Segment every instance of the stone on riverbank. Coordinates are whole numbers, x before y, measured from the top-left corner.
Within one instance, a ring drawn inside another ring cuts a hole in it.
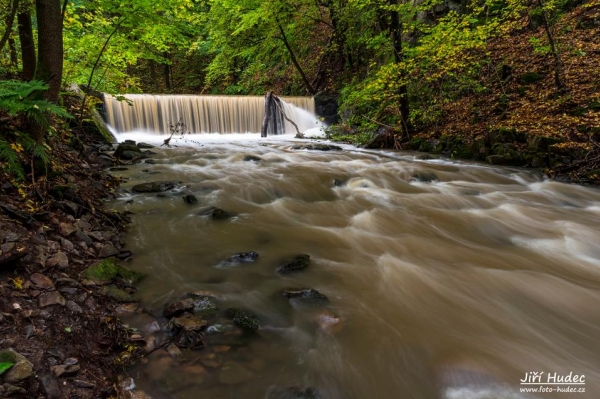
[[[144,183],[133,186],[132,191],[136,193],[158,193],[173,189],[177,186],[178,182],[168,181],[158,181],[154,182]]]
[[[0,363],[13,363],[12,367],[2,375],[2,381],[6,383],[16,383],[25,380],[33,375],[33,365],[22,355],[18,353],[11,348],[0,352]]]
[[[109,283],[118,277],[124,280],[128,284],[133,285],[142,280],[146,276],[142,273],[133,271],[117,263],[116,259],[111,257],[98,262],[84,270],[82,274],[85,279],[92,281],[97,284],[107,284]]]

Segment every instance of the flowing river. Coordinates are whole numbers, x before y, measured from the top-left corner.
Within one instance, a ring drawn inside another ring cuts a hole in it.
[[[139,314],[129,320],[132,326],[147,330],[153,319],[164,328],[163,307],[190,292],[204,291],[217,298],[220,310],[233,306],[253,311],[263,323],[259,331],[239,344],[222,341],[205,331],[205,349],[186,350],[175,359],[160,348],[129,372],[138,386],[155,399],[230,398],[416,399],[593,398],[600,397],[600,191],[595,188],[553,182],[532,171],[441,159],[419,160],[414,153],[364,150],[344,145],[342,151],[313,151],[292,149],[292,145],[308,143],[285,136],[263,139],[247,135],[194,135],[170,142],[178,147],[155,147],[152,164],[140,163],[116,174],[125,178],[124,193],[114,202],[114,208],[134,212],[126,243],[134,255],[127,266],[150,275],[138,286],[141,305],[153,315]],[[285,288],[313,288],[329,298],[329,304],[322,307],[295,306],[279,294]],[[182,181],[180,188],[163,194],[131,194],[132,185],[159,180]],[[275,270],[283,260],[302,253],[310,254],[310,267],[292,275],[278,275]],[[222,262],[236,253],[254,251],[260,255],[254,263],[231,264]],[[236,214],[233,218],[218,221],[199,214],[213,206]],[[165,136],[124,134],[118,140],[132,139],[160,144]],[[524,393],[524,389],[538,389],[541,382],[555,393]],[[183,194],[194,194],[199,203],[189,205],[182,200]],[[576,383],[560,384],[568,375],[581,377]],[[540,380],[525,378],[541,371]],[[568,387],[581,392],[555,391]]]

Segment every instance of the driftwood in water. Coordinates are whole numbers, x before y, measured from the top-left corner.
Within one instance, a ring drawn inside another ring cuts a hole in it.
[[[265,111],[262,124],[261,131],[261,137],[267,137],[267,131],[270,119],[271,119],[271,110],[272,96],[273,98],[272,92],[267,92],[266,96],[265,97]]]
[[[276,113],[279,112],[282,117],[289,122],[295,127],[297,133],[297,137],[301,138],[304,135],[300,132],[296,123],[287,116],[281,105],[281,100],[271,92],[268,92],[265,97],[265,111],[262,124],[261,131],[261,137],[266,137],[269,129],[269,125],[271,124],[272,130],[276,135],[277,129],[277,122]]]

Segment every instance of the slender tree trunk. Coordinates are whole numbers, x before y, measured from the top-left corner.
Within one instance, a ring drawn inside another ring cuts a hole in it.
[[[401,64],[403,60],[402,37],[402,32],[403,28],[398,11],[393,7],[398,5],[398,0],[389,0],[389,3],[392,7],[390,17],[390,32],[394,54],[394,59],[397,64]],[[408,96],[407,84],[402,83],[398,89],[399,105],[401,116],[402,127],[408,138],[410,138],[410,134],[411,128],[409,118],[410,106]],[[399,78],[403,81],[406,79],[403,72]]]
[[[303,82],[306,88],[312,95],[316,95],[316,90],[315,90],[306,76],[298,61],[297,60],[285,33],[281,24],[277,20],[277,24],[281,34],[281,39],[283,42],[290,55],[292,62],[300,75]]]
[[[165,88],[168,90],[172,89],[171,88],[171,68],[169,64],[164,64],[164,76]],[[169,61],[169,57],[168,53],[164,53],[164,57]]]
[[[35,75],[36,79],[42,80],[48,83],[49,89],[46,94],[46,99],[51,102],[57,103],[62,80],[63,60],[62,19],[60,0],[36,0],[36,10],[38,30],[38,60]]]
[[[159,82],[157,78],[156,65],[155,61],[153,60],[149,60],[150,77],[151,79],[153,88],[155,93],[159,93],[160,89],[159,88]]]
[[[0,49],[1,51],[9,38],[12,30],[12,27],[15,17],[18,6],[19,0],[13,0],[11,4],[11,9],[9,14],[6,20],[6,27],[5,31],[0,39]]]
[[[553,57],[554,63],[554,75],[555,85],[559,93],[563,93],[567,92],[565,83],[562,77],[562,63],[557,49],[555,43],[554,37],[551,30],[549,20],[543,4],[542,0],[537,0],[537,3],[541,10],[544,29],[548,39]]]
[[[15,69],[18,65],[18,56],[15,41],[12,37],[9,37],[8,42],[9,46],[10,62],[11,64]]]
[[[35,44],[33,38],[31,15],[30,11],[28,10],[17,15],[19,38],[21,46],[22,72],[23,79],[28,81],[32,79],[35,73],[36,61]]]

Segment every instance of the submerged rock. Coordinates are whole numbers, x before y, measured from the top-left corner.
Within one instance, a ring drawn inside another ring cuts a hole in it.
[[[297,150],[308,150],[329,151],[341,151],[342,149],[341,147],[333,145],[316,143],[312,144],[309,144],[295,145],[291,147],[292,149]]]
[[[139,154],[140,157],[142,155],[141,150],[134,144],[125,143],[120,143],[115,151],[114,156],[119,158],[121,157],[125,158],[123,155],[127,152],[134,154]],[[132,158],[127,158],[125,159],[130,159]]]
[[[255,261],[259,256],[258,252],[253,251],[249,251],[251,252],[239,253],[235,254],[229,258],[225,261],[220,262],[216,267],[223,267],[223,268],[239,266],[242,263],[251,263]]]
[[[234,216],[235,215],[231,213],[215,207],[211,207],[201,212],[199,215],[204,216],[208,216],[215,220],[223,220],[228,219]]]
[[[418,181],[426,183],[429,183],[435,181],[439,181],[439,179],[434,173],[425,171],[421,171],[423,172],[418,172],[412,175],[411,180],[412,181]]]
[[[155,193],[162,192],[173,189],[177,186],[177,182],[169,181],[158,181],[154,182],[144,183],[133,186],[132,191],[138,193]]]
[[[290,260],[281,265],[277,270],[277,273],[282,274],[287,274],[295,272],[300,271],[308,267],[310,262],[310,255],[306,254],[302,254],[295,256]]]
[[[166,306],[163,311],[163,315],[166,317],[171,317],[193,309],[194,309],[194,300],[191,298],[187,298],[182,300],[175,302]]]
[[[197,197],[196,197],[193,195],[189,194],[184,196],[183,199],[184,202],[190,204],[196,204],[198,201]]]
[[[255,315],[251,312],[247,310],[236,308],[227,308],[225,315],[229,318],[238,326],[247,332],[253,332],[257,331],[260,327],[262,323],[260,319]]]
[[[284,289],[281,293],[283,296],[289,299],[291,304],[295,307],[313,307],[324,306],[329,304],[329,299],[324,295],[318,291],[314,289],[310,288],[311,289]]]
[[[259,256],[258,252],[253,251],[249,251],[251,252],[239,253],[238,253],[234,255],[227,260],[230,262],[254,262]]]
[[[246,155],[243,159],[243,161],[249,161],[258,162],[262,160],[263,159],[257,156],[251,155]]]
[[[268,390],[265,396],[266,399],[321,399],[321,395],[317,389],[310,387],[284,387],[271,386]]]
[[[207,325],[207,321],[193,315],[189,314],[185,314],[182,316],[173,318],[170,322],[173,327],[177,329],[181,329],[187,331],[199,331],[203,329]]]
[[[249,381],[254,378],[254,374],[244,366],[242,364],[232,361],[228,361],[224,363],[222,368],[219,374],[218,381],[221,384],[228,385],[232,385],[241,384]]]
[[[137,297],[128,293],[114,285],[107,285],[102,288],[102,293],[107,296],[119,302],[133,302],[137,301]]]
[[[218,306],[214,303],[212,299],[208,297],[202,297],[200,298],[195,298],[193,301],[194,305],[193,310],[196,315],[206,316],[218,313]]]

